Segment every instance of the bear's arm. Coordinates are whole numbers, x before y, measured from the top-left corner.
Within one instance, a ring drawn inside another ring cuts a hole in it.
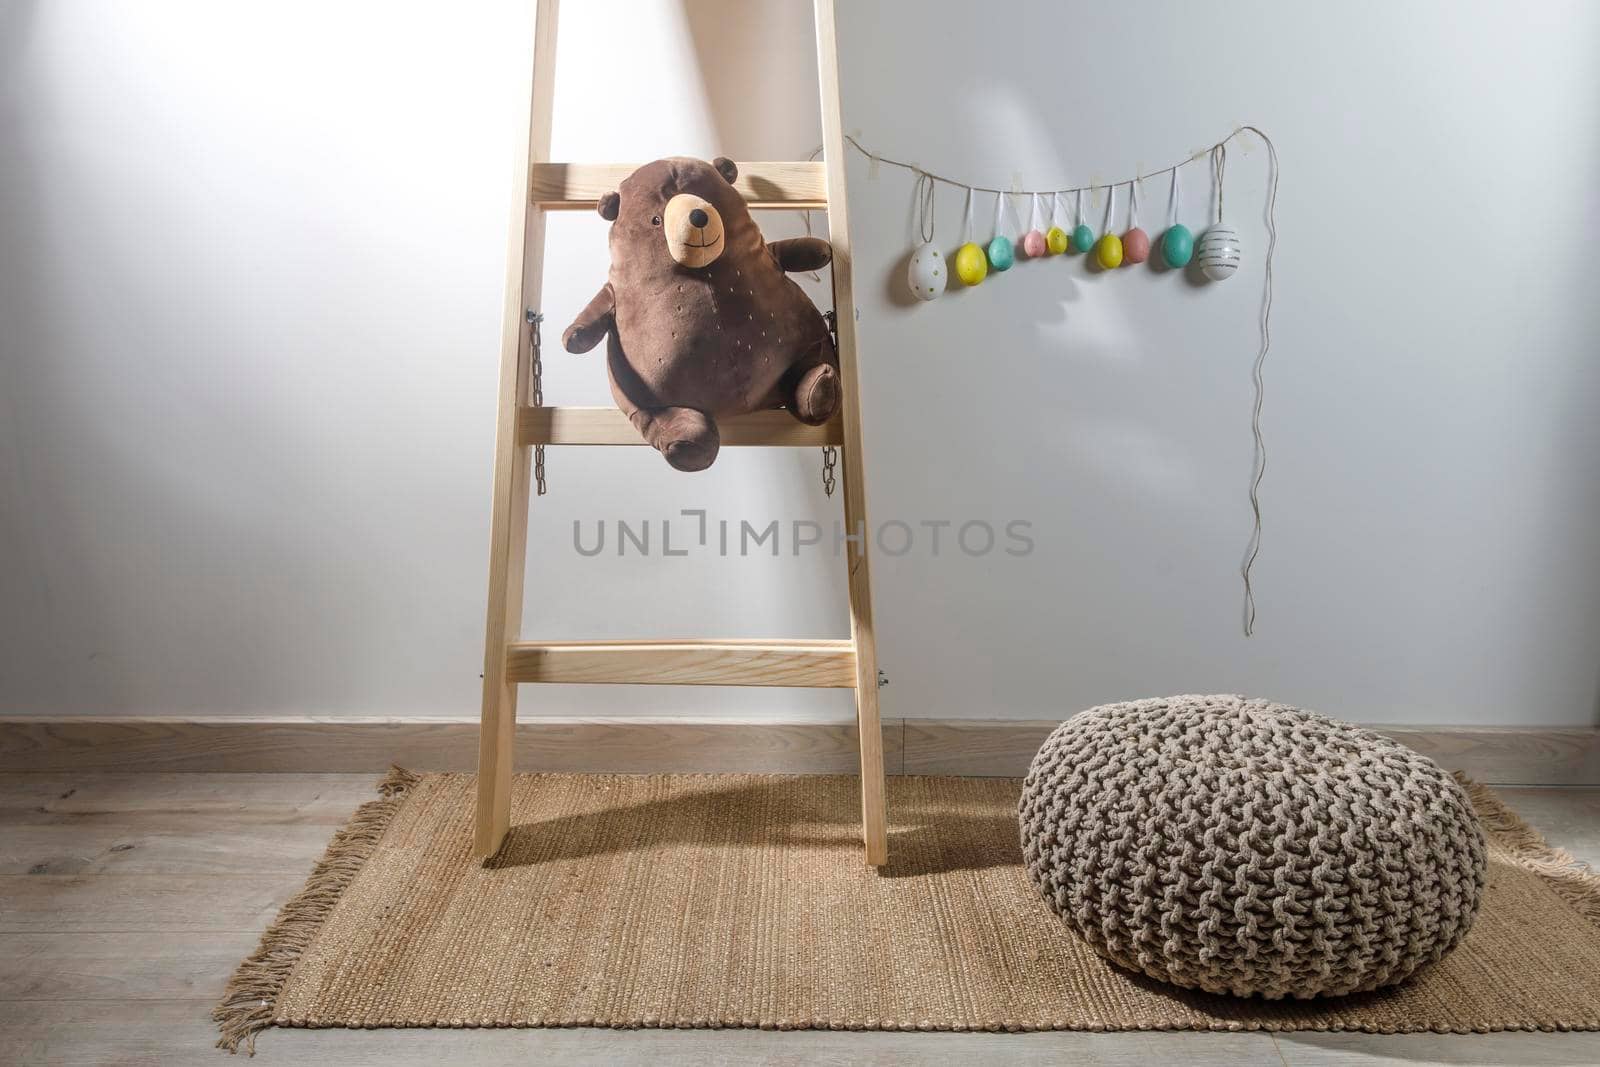
[[[812,237],[801,237],[770,242],[767,246],[781,268],[787,272],[814,271],[826,266],[831,262],[831,246],[824,240]]]
[[[615,301],[612,286],[607,282],[563,334],[563,345],[567,351],[576,354],[589,351],[611,330],[614,319]]]

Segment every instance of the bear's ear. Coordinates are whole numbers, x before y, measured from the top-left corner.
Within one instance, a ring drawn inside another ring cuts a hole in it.
[[[620,195],[615,191],[604,194],[598,201],[597,209],[600,216],[608,221],[615,221],[618,216],[620,208]]]
[[[726,157],[718,157],[712,162],[714,167],[730,185],[735,183],[738,173],[737,165]]]

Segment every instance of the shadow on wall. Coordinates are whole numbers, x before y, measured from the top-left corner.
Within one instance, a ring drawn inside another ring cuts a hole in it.
[[[685,23],[694,48],[712,125],[723,153],[737,160],[805,159],[820,141],[820,101],[816,65],[815,34],[811,5],[781,0],[680,0]]]

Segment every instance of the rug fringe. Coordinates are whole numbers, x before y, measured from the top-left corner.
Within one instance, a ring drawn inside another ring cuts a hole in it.
[[[1507,849],[1518,865],[1540,876],[1552,890],[1587,920],[1600,927],[1600,874],[1565,850],[1551,846],[1541,834],[1507,806],[1489,787],[1479,784],[1458,771],[1454,777],[1464,787],[1484,826],[1493,836],[1496,843]]]
[[[375,849],[393,816],[422,776],[394,765],[378,785],[379,799],[363,804],[335,835],[302,890],[286,903],[264,934],[255,952],[241,963],[228,982],[224,996],[211,1015],[222,1031],[217,1047],[236,1054],[242,1042],[253,1056],[256,1034],[273,1024],[276,999],[292,970],[340,898]]]

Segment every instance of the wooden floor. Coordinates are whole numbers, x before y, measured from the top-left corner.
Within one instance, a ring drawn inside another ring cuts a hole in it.
[[[372,791],[374,775],[116,774],[66,776],[41,774],[0,776],[0,1064],[221,1064],[209,1013],[234,965],[249,952],[280,905],[298,888],[332,833]],[[693,1064],[1116,1064],[1600,1064],[1600,1034],[1520,1034],[1394,1037],[1326,1034],[934,1034],[574,1030],[556,1031],[267,1031],[259,1041],[256,1063],[400,1067],[409,1064]],[[1501,789],[1509,803],[1553,840],[1600,865],[1600,789]]]

